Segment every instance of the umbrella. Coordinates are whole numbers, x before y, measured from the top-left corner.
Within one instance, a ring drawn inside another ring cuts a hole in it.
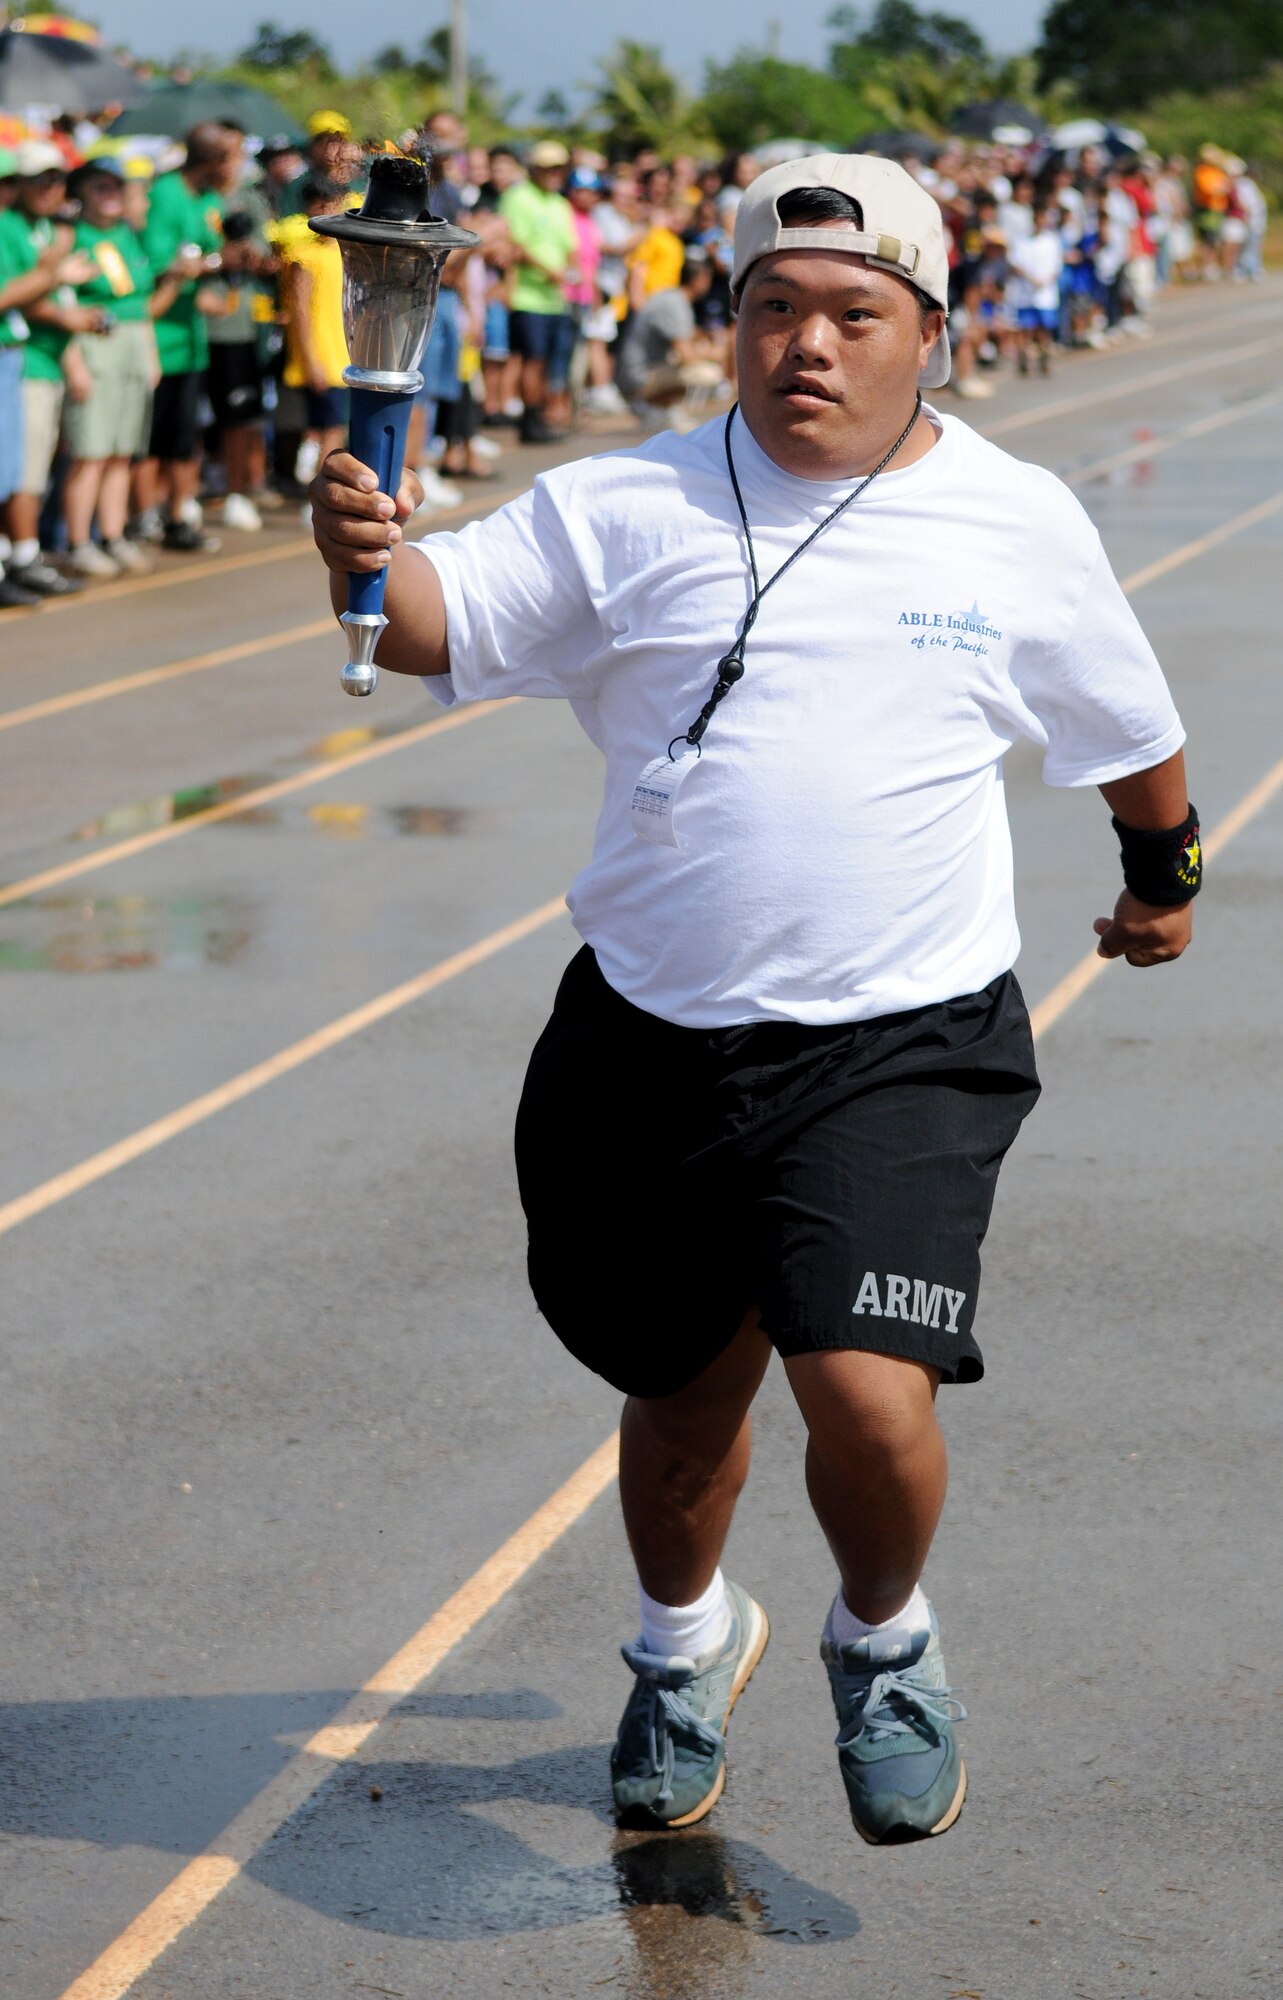
[[[822,149],[819,142],[813,139],[782,138],[766,142],[753,149],[753,156],[764,169],[812,155]]]
[[[943,149],[942,142],[924,133],[911,131],[884,131],[864,135],[852,142],[847,151],[859,154],[876,153],[889,158],[901,158],[907,155],[914,155],[928,162],[933,161]]]
[[[300,143],[307,143],[294,120],[272,96],[251,86],[214,79],[200,79],[188,84],[164,84],[153,90],[143,101],[117,119],[111,128],[112,136],[138,135],[179,137],[204,122],[230,122],[259,137],[280,134]]]
[[[974,138],[997,139],[1004,143],[1025,144],[1046,134],[1046,123],[1038,113],[1013,100],[973,101],[962,107],[952,120],[952,129],[960,135]],[[1008,140],[1007,131],[1019,131],[1021,138]]]
[[[1144,135],[1131,128],[1119,127],[1091,118],[1082,118],[1058,127],[1048,135],[1048,144],[1058,152],[1075,153],[1088,146],[1102,147],[1116,157],[1129,153],[1142,153],[1148,145]]]
[[[135,105],[145,94],[145,88],[133,73],[98,48],[77,38],[26,31],[4,30],[0,32],[0,107],[15,110],[37,105],[53,107],[63,113],[89,113],[113,104]]]

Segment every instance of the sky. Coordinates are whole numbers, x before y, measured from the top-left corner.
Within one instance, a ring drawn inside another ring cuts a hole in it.
[[[830,36],[824,24],[834,1],[766,0],[648,0],[640,10],[632,0],[467,0],[468,42],[509,92],[523,93],[518,115],[527,115],[545,91],[557,87],[574,102],[578,86],[592,79],[595,62],[622,35],[661,46],[666,61],[692,89],[699,87],[706,58],[725,57],[743,45],[766,47],[772,20],[778,23],[778,52],[785,58],[820,65]],[[450,18],[447,0],[364,9],[343,0],[222,0],[204,7],[196,0],[176,8],[172,0],[81,0],[80,11],[96,18],[108,42],[124,41],[138,54],[164,59],[194,48],[227,57],[246,44],[264,18],[288,29],[306,27],[330,47],[341,67],[350,68],[391,42],[411,48]],[[922,11],[942,11],[968,19],[998,54],[1010,54],[1033,45],[1047,0],[919,0]],[[871,12],[871,0],[856,1],[859,15]]]

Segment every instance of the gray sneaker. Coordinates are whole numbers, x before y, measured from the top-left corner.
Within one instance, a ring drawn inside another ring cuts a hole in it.
[[[727,1582],[732,1627],[723,1648],[698,1660],[649,1654],[639,1644],[622,1646],[622,1657],[638,1678],[622,1717],[611,1758],[612,1789],[618,1824],[629,1827],[672,1829],[696,1824],[712,1810],[725,1786],[725,1731],[730,1712],[765,1650],[770,1630],[765,1612],[739,1585]]]
[[[928,1837],[949,1829],[961,1812],[968,1781],[952,1726],[967,1713],[947,1684],[935,1613],[929,1608],[929,1626],[903,1641],[890,1641],[874,1636],[840,1646],[826,1635],[820,1653],[828,1671],[839,1727],[836,1745],[855,1830],[870,1844],[902,1843]]]

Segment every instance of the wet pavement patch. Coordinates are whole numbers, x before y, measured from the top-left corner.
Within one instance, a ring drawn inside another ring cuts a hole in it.
[[[305,803],[292,800],[280,806],[247,806],[243,812],[233,812],[218,823],[225,826],[283,830],[312,829],[334,837],[353,838],[399,836],[433,837],[463,833],[470,815],[462,809],[420,805],[380,807],[358,802],[330,801]],[[246,776],[221,780],[113,809],[76,830],[72,838],[81,842],[109,838],[126,838],[198,815],[272,783],[265,776]]]
[[[9,906],[0,925],[0,972],[50,971],[68,974],[149,970],[194,971],[233,963],[250,944],[257,928],[256,913],[249,904],[237,898],[155,898],[136,896],[105,898],[63,895],[35,898]]]

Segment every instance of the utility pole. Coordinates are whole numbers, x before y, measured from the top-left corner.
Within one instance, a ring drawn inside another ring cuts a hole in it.
[[[466,32],[466,0],[451,0],[450,57],[452,110],[457,118],[466,121],[468,72]]]
[[[766,30],[765,52],[769,59],[778,59],[780,55],[781,39],[781,23],[778,17],[767,19],[765,26]]]

